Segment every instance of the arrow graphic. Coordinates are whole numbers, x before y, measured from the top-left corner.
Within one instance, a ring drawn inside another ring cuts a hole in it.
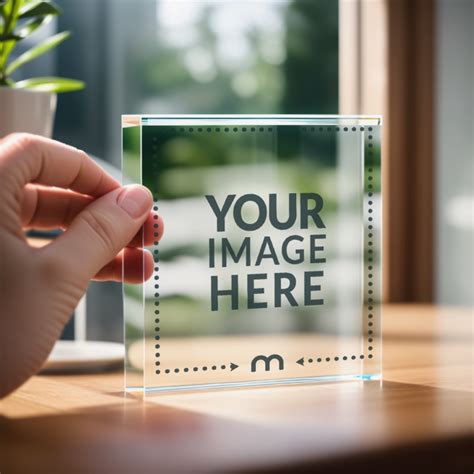
[[[229,367],[232,372],[240,366],[230,361],[229,365],[224,364],[220,366],[216,365],[208,366],[182,367],[173,368],[159,369],[155,372],[158,374],[164,373],[165,374],[171,374],[186,373],[190,374],[202,371],[228,370]]]
[[[304,357],[303,357],[297,361],[295,362],[298,364],[302,366],[304,366]]]

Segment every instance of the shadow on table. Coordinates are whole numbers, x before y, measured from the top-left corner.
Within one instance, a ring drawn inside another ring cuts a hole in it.
[[[147,398],[146,403],[135,397],[121,403],[87,407],[62,414],[16,419],[0,417],[0,468],[4,473],[57,472],[216,472],[365,472],[377,470],[381,472],[423,471],[435,465],[435,472],[469,472],[472,466],[471,394],[461,391],[436,389],[427,386],[388,382],[381,384],[357,382],[318,385],[162,395]]]

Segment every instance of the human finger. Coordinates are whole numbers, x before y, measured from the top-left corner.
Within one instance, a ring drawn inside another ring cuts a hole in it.
[[[0,176],[4,184],[0,192],[18,191],[28,183],[36,183],[68,189],[81,193],[97,197],[103,195],[120,186],[120,183],[108,174],[83,151],[60,142],[31,134],[20,133],[9,135],[0,142]]]
[[[78,214],[86,207],[94,201],[93,197],[58,188],[35,185],[30,184],[25,186],[22,197],[21,207],[22,227],[25,228],[46,229],[67,228]],[[153,212],[150,212],[143,226],[137,233],[127,246],[141,247],[151,245],[159,241],[163,233],[163,222],[160,216]]]
[[[62,234],[51,244],[43,249],[45,258],[49,258],[61,263],[63,272],[73,271],[77,278],[91,279],[129,243],[148,217],[152,204],[152,196],[147,188],[137,185],[130,185],[113,191],[95,200],[80,213],[76,217],[66,231]]]
[[[135,284],[142,283],[150,278],[153,272],[153,259],[151,254],[148,250],[140,248],[126,248],[122,251],[108,263],[94,276],[94,280],[103,281],[123,281]]]

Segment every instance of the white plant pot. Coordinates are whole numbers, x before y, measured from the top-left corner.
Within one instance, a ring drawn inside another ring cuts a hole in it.
[[[32,91],[0,87],[0,137],[3,137],[10,133],[19,132],[24,132],[41,135],[47,137],[52,137],[57,98],[55,93]]]

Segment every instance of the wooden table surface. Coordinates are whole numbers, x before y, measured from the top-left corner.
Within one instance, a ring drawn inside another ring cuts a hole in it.
[[[159,394],[144,401],[135,395],[125,395],[122,390],[123,376],[121,372],[91,375],[36,376],[15,393],[0,403],[0,474],[56,472],[185,472],[366,472],[376,469],[382,472],[472,472],[474,468],[472,312],[468,310],[406,305],[385,307],[383,316],[384,338],[384,373],[382,382],[346,382],[266,388],[171,394]]]

